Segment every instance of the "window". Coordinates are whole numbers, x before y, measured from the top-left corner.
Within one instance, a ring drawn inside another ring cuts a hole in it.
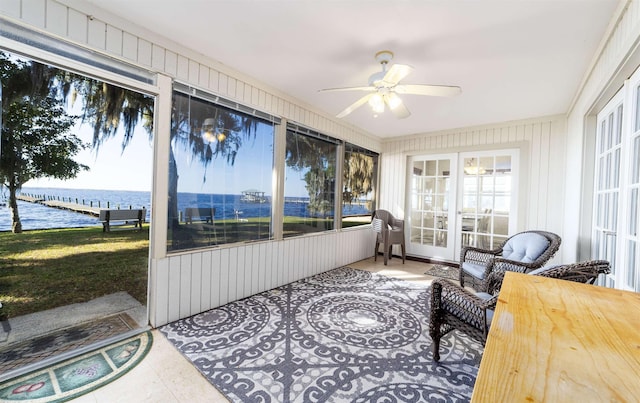
[[[229,102],[207,94],[192,90],[183,91],[179,86],[174,89],[170,155],[169,162],[169,208],[168,251],[174,251],[247,241],[270,239],[273,233],[271,222],[272,200],[273,140],[276,120],[258,115],[256,110],[253,115],[221,105]]]
[[[308,233],[334,229],[335,189],[338,142],[334,139],[289,123],[286,136],[286,167],[283,234],[287,237]]]
[[[342,185],[342,228],[371,223],[371,213],[376,209],[375,196],[378,165],[378,155],[370,151],[348,143],[345,146]]]

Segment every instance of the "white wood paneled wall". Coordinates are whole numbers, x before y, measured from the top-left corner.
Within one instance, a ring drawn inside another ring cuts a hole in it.
[[[205,311],[212,308],[316,274],[373,256],[374,234],[367,225],[361,228],[290,238],[280,241],[255,243],[250,245],[200,251],[187,254],[173,256],[152,262],[157,291],[150,303],[152,310],[151,320],[153,326],[158,326]]]
[[[564,160],[566,137],[566,118],[562,116],[552,116],[538,119],[511,122],[493,125],[430,133],[397,139],[384,143],[381,159],[381,183],[380,208],[387,209],[397,216],[403,218],[405,213],[405,188],[408,157],[412,155],[434,154],[485,149],[499,149],[516,148],[520,149],[520,168],[523,172],[524,183],[520,183],[519,218],[518,228],[522,230],[527,229],[543,229],[562,234],[562,223],[564,187]]]
[[[570,253],[567,257],[573,261],[588,259],[591,255],[592,220],[593,176],[588,173],[595,171],[593,150],[596,136],[595,124],[591,123],[599,110],[622,86],[640,64],[640,1],[634,0],[620,1],[619,7],[611,22],[608,30],[602,39],[600,47],[594,56],[590,68],[586,73],[582,84],[577,93],[568,117],[568,143],[566,156],[567,174],[566,184],[563,244],[571,246]]]
[[[169,76],[182,82],[314,129],[323,133],[378,152],[382,146],[380,139],[349,126],[324,113],[304,107],[296,100],[237,72],[190,49],[181,48],[169,39],[158,36],[107,13],[91,4],[76,0],[0,0],[0,16],[132,64]],[[338,232],[334,231],[278,241],[256,243],[187,253],[151,260],[149,300],[150,324],[156,327],[265,290],[346,264],[372,256],[373,233],[366,227]],[[154,197],[154,203],[166,203],[166,197]],[[165,168],[156,166],[153,170]]]

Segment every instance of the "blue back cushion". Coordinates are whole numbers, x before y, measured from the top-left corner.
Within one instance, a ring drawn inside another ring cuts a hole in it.
[[[502,256],[507,259],[525,263],[530,263],[536,260],[549,246],[549,241],[542,235],[535,233],[522,233],[511,238],[504,246]]]

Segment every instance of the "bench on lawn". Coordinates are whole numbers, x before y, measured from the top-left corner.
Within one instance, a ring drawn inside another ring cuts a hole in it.
[[[100,210],[99,219],[103,225],[103,232],[109,232],[114,225],[122,229],[141,230],[146,214],[145,209],[107,209],[105,210]]]
[[[187,224],[193,224],[194,219],[202,221],[213,224],[214,217],[215,213],[215,208],[211,207],[187,207],[185,210],[185,220]]]

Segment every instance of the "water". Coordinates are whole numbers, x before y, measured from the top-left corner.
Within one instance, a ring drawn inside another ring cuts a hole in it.
[[[21,189],[24,194],[52,197],[74,202],[78,199],[78,203],[106,209],[108,204],[110,208],[146,208],[147,212],[146,221],[150,222],[151,198],[150,192],[130,191],[96,190],[66,189],[58,188],[25,188]],[[192,193],[178,193],[178,208],[182,213],[186,207],[215,207],[215,220],[240,218],[263,217],[269,217],[271,213],[271,205],[269,196],[266,203],[248,203],[240,201],[241,195],[198,194]],[[35,203],[18,201],[18,208],[22,224],[24,230],[55,228],[63,228],[97,226],[102,226],[97,217],[48,207]],[[285,198],[284,216],[310,217],[307,207],[308,198]],[[5,207],[0,207],[0,231],[9,231],[11,227],[11,219],[9,209]],[[370,213],[363,204],[345,205],[343,212],[346,216]]]

